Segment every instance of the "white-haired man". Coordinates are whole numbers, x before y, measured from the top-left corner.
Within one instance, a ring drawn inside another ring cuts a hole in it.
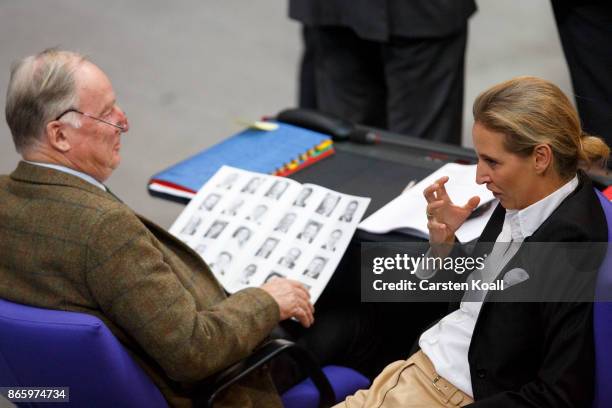
[[[6,117],[17,150],[23,159],[12,174],[0,178],[0,298],[46,308],[87,312],[102,319],[156,383],[171,406],[192,406],[190,385],[247,356],[264,340],[279,321],[294,317],[307,327],[313,323],[313,309],[307,290],[298,282],[280,279],[227,296],[197,253],[153,223],[136,214],[109,192],[103,184],[120,163],[121,135],[129,130],[128,119],[117,103],[111,83],[102,70],[79,54],[51,49],[19,61],[13,66],[7,94]],[[219,396],[218,406],[281,406],[269,374],[259,369]]]

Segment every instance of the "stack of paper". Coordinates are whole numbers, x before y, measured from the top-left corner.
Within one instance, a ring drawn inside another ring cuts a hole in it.
[[[426,210],[427,203],[423,195],[423,190],[443,176],[448,176],[449,180],[445,185],[447,192],[454,204],[463,205],[473,196],[480,196],[480,206],[495,199],[492,193],[483,185],[476,184],[476,165],[463,165],[451,163],[445,165],[409,189],[361,222],[358,228],[372,233],[382,234],[394,231],[402,232],[424,238],[428,238]],[[456,233],[457,238],[462,242],[468,242],[480,236],[496,205],[490,205],[489,209],[479,216],[468,220],[462,225]]]

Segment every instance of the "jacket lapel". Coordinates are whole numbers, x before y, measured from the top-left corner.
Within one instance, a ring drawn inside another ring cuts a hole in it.
[[[579,183],[575,190],[567,197],[562,202],[538,228],[531,236],[525,238],[523,244],[531,242],[549,242],[552,238],[548,231],[550,226],[559,218],[564,218],[567,213],[574,213],[573,207],[585,205],[584,191],[592,189],[592,185],[589,179],[580,170],[578,173]],[[533,269],[521,262],[525,259],[534,259],[534,255],[530,255],[525,256],[525,248],[523,245],[512,258],[508,262],[499,274],[498,278],[503,277],[505,273],[514,268],[521,267],[532,273]],[[490,297],[496,294],[489,291],[486,296],[477,319],[472,338],[479,331],[488,314],[490,303],[488,303]],[[503,226],[503,214],[500,222],[499,229]],[[483,231],[482,240],[485,236]],[[485,230],[488,231],[488,224]],[[498,206],[496,211],[502,206]],[[489,239],[490,235],[485,238]],[[502,213],[505,214],[505,209]]]

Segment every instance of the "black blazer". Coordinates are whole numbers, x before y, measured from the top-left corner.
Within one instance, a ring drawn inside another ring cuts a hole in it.
[[[506,295],[513,290],[520,290],[520,284],[501,292],[489,292],[478,317],[468,354],[474,398],[473,407],[590,407],[592,403],[594,382],[594,348],[592,320],[592,302],[559,303],[543,302],[520,303],[494,302],[496,296]],[[608,237],[606,219],[590,180],[581,174],[579,185],[525,242],[606,242]],[[504,208],[499,205],[486,227],[479,241],[492,243],[475,249],[474,256],[478,256],[491,248],[501,230],[505,214]],[[591,265],[568,277],[570,285],[594,287],[600,253],[595,250],[589,255],[592,261]],[[566,262],[544,254],[532,265],[522,265],[532,273],[554,278],[559,262]],[[516,255],[509,261],[500,275],[520,265],[524,244]],[[554,279],[549,279],[549,285],[555,285]]]

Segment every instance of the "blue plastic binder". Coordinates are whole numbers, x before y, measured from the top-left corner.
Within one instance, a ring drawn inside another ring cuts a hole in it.
[[[292,162],[297,168],[299,163],[303,164],[313,158],[326,156],[317,151],[317,147],[321,145],[329,145],[330,136],[302,128],[278,122],[278,129],[270,131],[265,131],[254,129],[247,129],[219,143],[152,176],[149,182],[149,191],[156,190],[155,186],[162,186],[166,189],[165,193],[172,195],[172,190],[189,194],[197,192],[216,171],[223,165],[228,165],[247,170],[270,174],[281,173]],[[333,153],[333,149],[327,149],[329,154]]]

